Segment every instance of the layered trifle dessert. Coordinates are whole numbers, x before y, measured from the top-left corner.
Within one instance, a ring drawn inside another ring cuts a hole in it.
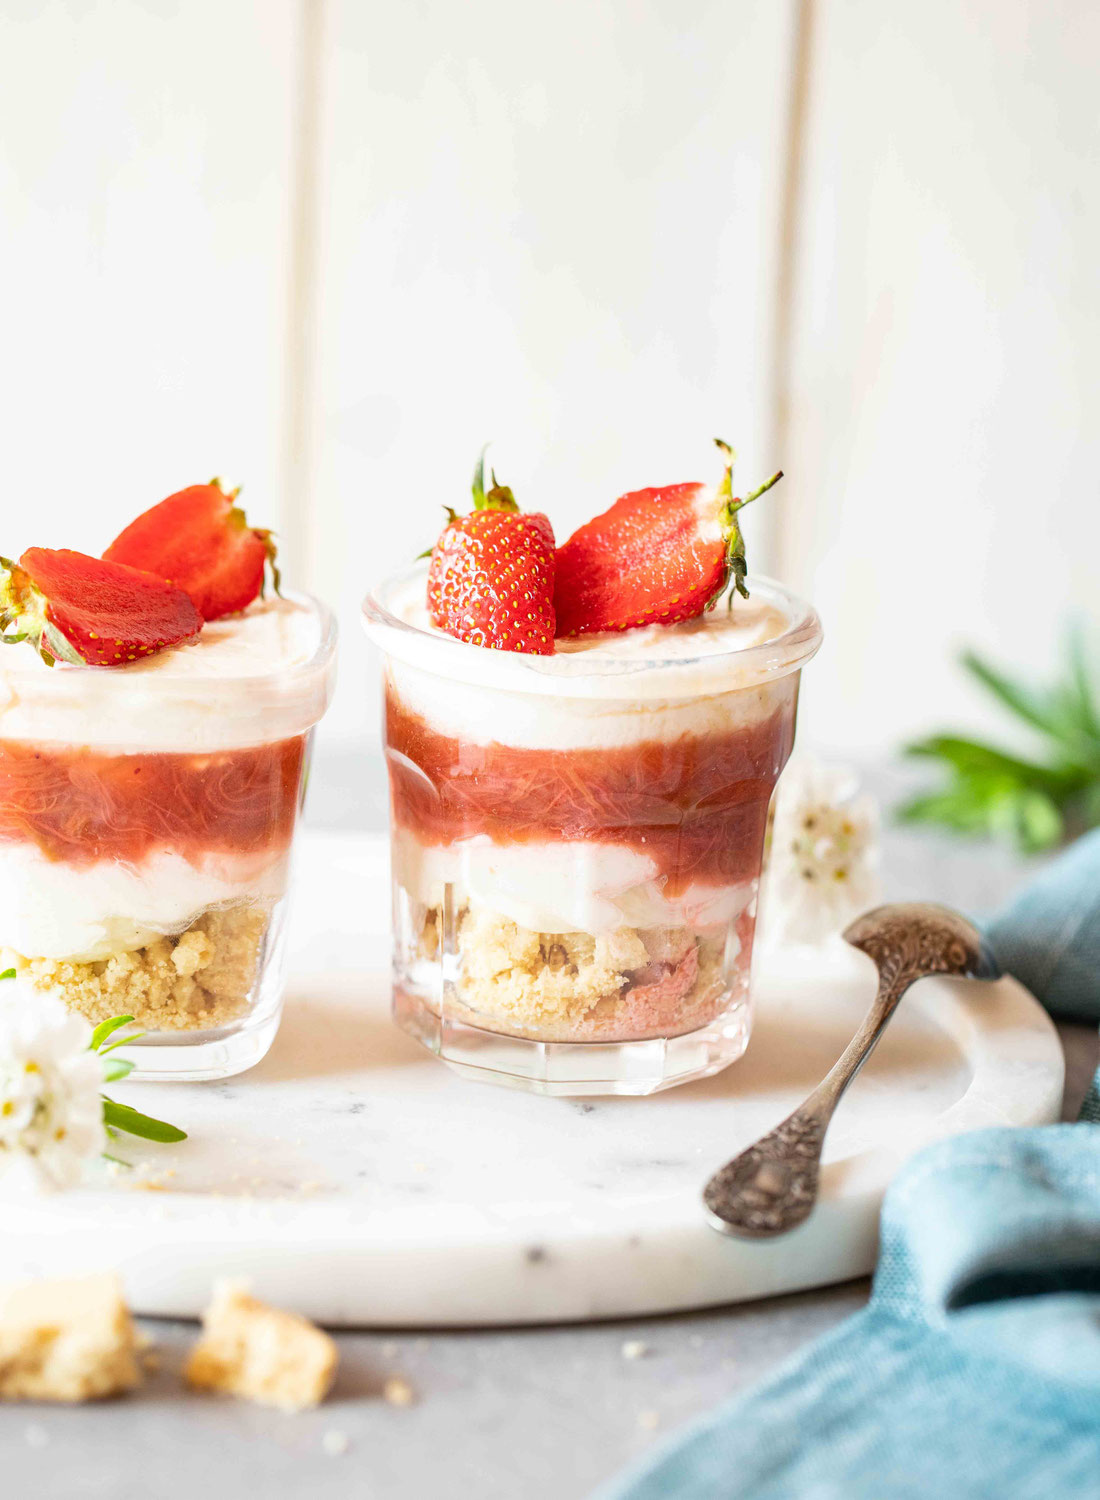
[[[0,570],[0,619],[7,644],[0,658],[0,969],[11,966],[93,1022],[128,1013],[147,1034],[133,1052],[140,1073],[192,1078],[225,1076],[259,1060],[274,1035],[281,998],[281,945],[291,848],[303,790],[311,732],[331,694],[334,646],[332,619],[314,600],[264,588],[272,556],[268,534],[248,526],[233,496],[214,484],[184,490],[138,518],[99,559],[64,550],[32,548]]]
[[[509,490],[476,474],[474,512],[450,520],[429,563],[388,582],[366,601],[367,628],[385,652],[385,740],[391,792],[396,1014],[399,1022],[447,1060],[482,1076],[552,1092],[647,1091],[713,1071],[741,1053],[748,1038],[748,992],[757,892],[770,797],[793,742],[799,670],[819,645],[820,627],[813,611],[769,581],[755,578],[749,598],[737,500],[728,468],[719,485],[677,485],[632,492],[557,548],[546,516],[519,512]]]

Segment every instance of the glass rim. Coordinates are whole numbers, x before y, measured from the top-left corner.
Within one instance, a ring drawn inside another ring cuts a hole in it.
[[[363,625],[370,639],[386,653],[412,665],[487,686],[570,697],[582,686],[653,675],[671,688],[674,677],[702,671],[717,678],[734,665],[747,687],[797,672],[818,651],[823,635],[821,620],[813,606],[767,575],[753,574],[748,579],[749,591],[784,612],[789,624],[778,636],[750,644],[685,657],[604,657],[595,663],[583,652],[556,653],[549,657],[515,652],[493,651],[405,621],[390,608],[394,592],[427,574],[428,562],[420,560],[383,580],[366,594],[362,604]],[[431,655],[438,660],[429,666],[425,658]],[[486,672],[488,656],[493,666]]]

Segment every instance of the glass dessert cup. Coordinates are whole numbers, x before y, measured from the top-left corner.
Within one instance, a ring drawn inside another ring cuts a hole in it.
[[[385,750],[390,778],[395,1020],[441,1059],[468,1076],[552,1095],[644,1094],[714,1073],[743,1055],[751,1029],[750,974],[757,897],[770,797],[792,747],[800,670],[821,641],[814,611],[767,580],[754,578],[752,602],[734,607],[772,625],[733,633],[737,648],[725,650],[706,622],[624,634],[606,651],[594,637],[547,658],[486,650],[424,628],[404,605],[424,583],[422,568],[402,574],[366,599],[366,628],[385,656]]]
[[[125,1013],[147,1034],[127,1049],[138,1077],[198,1080],[226,1077],[259,1062],[275,1037],[282,1003],[285,919],[291,850],[302,801],[312,732],[331,696],[336,628],[327,610],[309,597],[291,595],[207,625],[198,642],[117,668],[46,666],[27,648],[6,648],[0,663],[0,910],[0,969],[11,966],[94,1023]]]

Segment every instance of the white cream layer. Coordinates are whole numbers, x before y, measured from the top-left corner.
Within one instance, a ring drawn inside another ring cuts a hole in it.
[[[0,739],[55,742],[121,751],[206,751],[275,742],[306,731],[322,716],[331,695],[333,676],[332,632],[328,612],[305,596],[260,600],[242,614],[206,624],[196,640],[113,669],[59,664],[49,669],[28,644],[0,648]]]
[[[386,653],[389,679],[401,702],[439,731],[473,743],[497,742],[527,748],[606,747],[706,733],[757,723],[792,701],[797,689],[797,669],[817,650],[821,628],[812,610],[768,580],[754,579],[752,596],[687,622],[557,641],[554,655],[543,657],[496,651],[461,643],[428,623],[424,574],[421,570],[380,591],[388,616],[367,602],[366,629]]]
[[[402,706],[422,719],[440,734],[473,744],[499,743],[518,748],[557,750],[606,748],[738,730],[760,723],[785,706],[794,706],[798,677],[791,674],[766,683],[729,692],[671,700],[646,699],[551,697],[475,685],[393,660],[388,667],[390,684]]]
[[[642,928],[690,926],[695,931],[718,931],[741,913],[753,896],[753,882],[736,886],[692,885],[672,899],[663,894],[665,881],[652,858],[626,846],[591,842],[557,842],[497,845],[482,835],[444,847],[424,845],[405,829],[394,829],[392,844],[393,876],[414,901],[430,908],[442,906],[445,885],[451,885],[454,905],[472,904],[496,911],[525,928],[543,933],[586,932],[596,934],[624,926]]]
[[[287,885],[287,856],[212,856],[195,866],[176,853],[158,853],[133,866],[107,860],[81,866],[50,860],[31,845],[0,843],[0,950],[9,949],[23,957],[88,962],[142,947],[162,935],[182,932],[207,908],[233,902],[278,899]]]

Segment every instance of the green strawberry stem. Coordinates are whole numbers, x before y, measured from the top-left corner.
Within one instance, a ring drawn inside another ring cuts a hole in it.
[[[731,608],[735,593],[747,599],[750,595],[745,582],[747,574],[744,539],[737,514],[773,487],[784,475],[779,470],[744,498],[734,497],[732,475],[736,455],[733,449],[721,439],[715,439],[716,445],[727,458],[726,469],[718,488],[718,496],[725,500],[719,519],[726,539],[727,577],[708,603],[706,609],[712,609],[729,588],[728,602]]]
[[[485,444],[481,451],[475,469],[471,487],[475,510],[493,509],[514,512],[518,512],[519,508],[511,489],[498,483],[494,470],[490,469],[491,487],[486,493],[484,479],[485,457],[489,444]]]
[[[22,568],[8,557],[0,557],[0,644],[16,644],[29,641],[46,665],[52,667],[58,658],[76,664],[82,664],[82,659],[61,633],[47,619],[47,601]],[[16,633],[6,633],[12,624],[18,627]]]

